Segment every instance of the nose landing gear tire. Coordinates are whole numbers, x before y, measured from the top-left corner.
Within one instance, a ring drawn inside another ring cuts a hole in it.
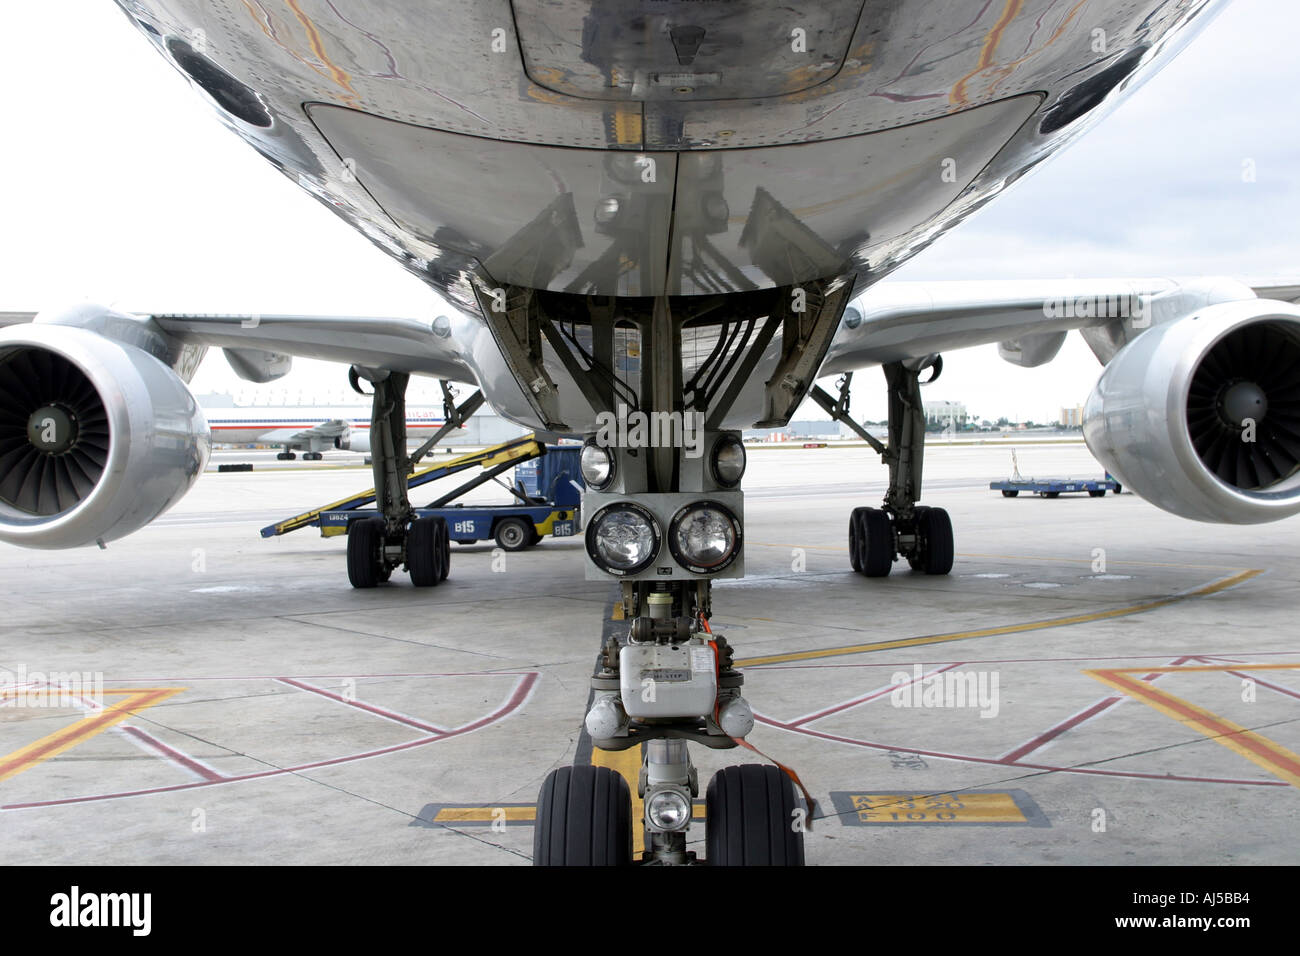
[[[711,866],[801,866],[805,863],[803,834],[797,812],[800,808],[791,779],[774,766],[750,764],[728,767],[715,774],[708,787],[706,798],[706,863]]]
[[[632,854],[632,818],[630,789],[622,776],[607,767],[578,766],[557,768],[547,776],[539,793],[535,822],[533,862],[535,866],[630,866]]]

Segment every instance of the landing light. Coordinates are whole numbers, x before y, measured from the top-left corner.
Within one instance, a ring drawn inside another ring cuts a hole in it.
[[[677,563],[688,570],[700,574],[716,573],[723,570],[731,564],[739,554],[742,535],[740,522],[731,510],[714,500],[691,503],[679,510],[670,524],[668,540],[670,550]]]
[[[747,460],[743,444],[739,438],[731,433],[720,437],[713,447],[712,456],[712,469],[715,480],[724,486],[730,488],[738,485],[745,472]]]
[[[619,576],[639,573],[652,563],[660,550],[660,531],[653,515],[646,509],[632,502],[620,502],[607,506],[596,513],[588,525],[585,537],[587,551],[594,563],[603,571]]]
[[[690,802],[684,794],[674,789],[664,789],[652,794],[647,803],[647,809],[650,820],[655,827],[663,831],[673,831],[686,828],[690,822],[692,810]]]
[[[608,487],[613,481],[615,468],[612,450],[595,444],[590,441],[583,446],[580,455],[580,468],[584,482],[592,490],[600,491]]]

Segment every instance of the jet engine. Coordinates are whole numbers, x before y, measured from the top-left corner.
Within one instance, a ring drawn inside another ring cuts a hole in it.
[[[145,351],[81,327],[35,323],[0,330],[0,540],[32,548],[59,549],[106,542],[138,530],[178,501],[202,472],[210,451],[210,430],[196,401],[175,371]]]
[[[371,452],[370,438],[369,431],[350,428],[346,434],[335,439],[335,447],[339,449],[368,454]]]
[[[1246,524],[1274,521],[1300,512],[1300,307],[1268,300],[1248,300],[1211,305],[1190,315],[1142,332],[1111,359],[1086,404],[1083,434],[1092,453],[1123,484],[1166,511],[1200,521]]]

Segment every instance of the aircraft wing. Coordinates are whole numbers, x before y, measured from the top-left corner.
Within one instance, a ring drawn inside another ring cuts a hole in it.
[[[329,420],[308,428],[284,428],[272,430],[264,433],[257,439],[259,443],[300,446],[310,444],[312,440],[329,442],[350,432],[350,427],[347,422],[340,420]]]
[[[334,362],[365,365],[473,384],[476,380],[466,359],[465,342],[472,342],[481,325],[463,314],[450,312],[428,321],[410,318],[361,316],[281,315],[200,315],[147,313],[167,334],[186,345],[222,347],[230,353],[271,357],[288,355]]]
[[[1295,280],[1288,282],[1283,280],[1276,284],[1252,284],[1252,289],[1259,298],[1276,300],[1300,304],[1300,283]]]
[[[882,282],[851,301],[819,374],[825,376],[891,362],[897,362],[961,348],[998,343],[1003,358],[1030,368],[1053,359],[1068,330],[1080,329],[1104,362],[1125,339],[1116,326],[1125,324],[1136,330],[1190,313],[1205,305],[1259,297],[1293,302],[1300,298],[1300,280],[1253,285],[1226,278],[1187,279],[1110,279],[994,280],[938,282]]]

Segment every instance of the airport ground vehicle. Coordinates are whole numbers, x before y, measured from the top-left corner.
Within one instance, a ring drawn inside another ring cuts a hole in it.
[[[1099,479],[1050,478],[1043,479],[1009,478],[1005,480],[990,482],[990,489],[1000,491],[1003,497],[1012,498],[1019,496],[1022,492],[1048,498],[1055,498],[1064,493],[1086,493],[1093,497],[1103,497],[1108,491],[1118,495],[1122,489],[1121,484],[1109,476]]]
[[[322,536],[349,536],[348,573],[354,587],[372,587],[388,579],[394,569],[405,564],[417,586],[434,586],[449,575],[451,541],[472,544],[489,537],[506,551],[518,551],[536,544],[544,537],[577,534],[582,487],[577,448],[545,444],[531,434],[416,471],[407,479],[407,491],[479,467],[482,472],[423,507],[412,507],[411,523],[422,522],[416,543],[392,550],[382,543],[382,513],[372,506],[377,497],[374,487],[261,529],[263,538],[277,536],[310,526],[319,528]],[[516,502],[499,505],[452,504],[459,497],[489,481],[496,481],[515,496]],[[513,468],[517,479],[512,486],[501,481],[499,475]],[[437,573],[425,573],[426,564]]]

